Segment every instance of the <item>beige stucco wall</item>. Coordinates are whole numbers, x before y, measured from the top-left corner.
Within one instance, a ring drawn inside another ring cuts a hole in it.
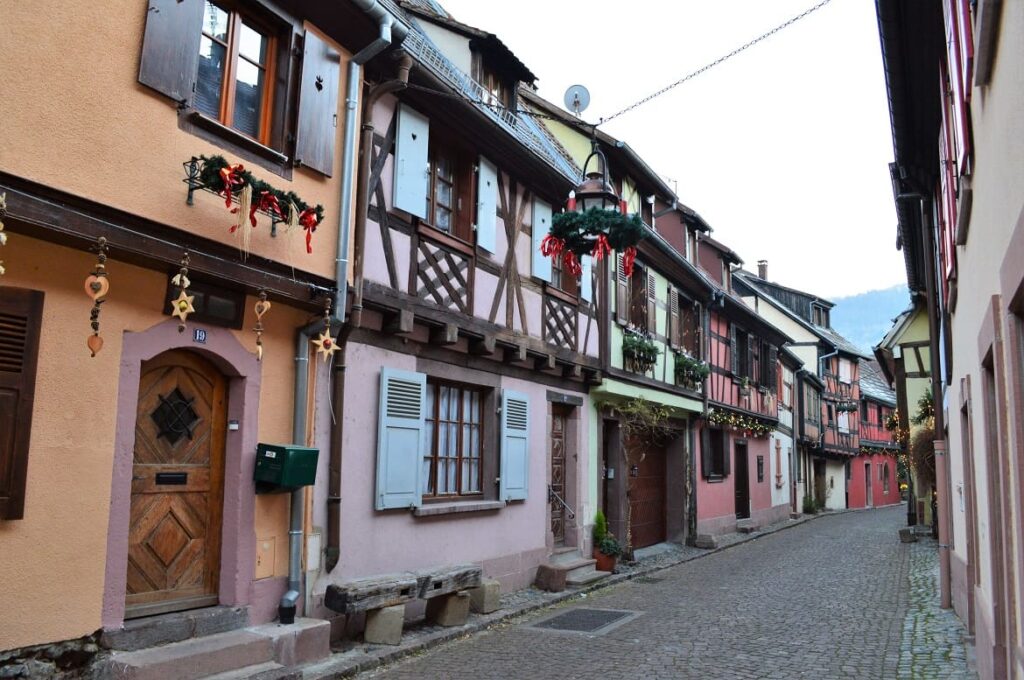
[[[18,30],[6,30],[0,55],[0,72],[5,74],[0,113],[4,135],[0,150],[0,169],[222,242],[236,243],[228,231],[235,218],[217,197],[200,191],[193,207],[187,206],[182,163],[195,155],[223,153],[216,146],[179,129],[175,102],[137,82],[147,3],[130,0],[110,0],[102,5],[80,1],[40,0],[32,3],[4,2],[0,22]],[[333,180],[307,169],[296,169],[290,182],[255,164],[245,163],[248,170],[281,190],[293,190],[310,204],[322,203],[326,216],[313,237],[313,255],[306,255],[302,232],[270,238],[269,218],[261,216],[252,237],[252,252],[289,263],[295,267],[333,278],[339,206],[341,134],[337,135]],[[339,90],[339,132],[343,124],[346,63],[350,53],[340,48],[342,60]],[[224,153],[231,163],[240,160]]]
[[[0,608],[0,650],[88,635],[100,627],[115,431],[122,333],[142,331],[167,319],[162,313],[167,275],[112,261],[107,262],[111,289],[101,313],[101,333],[106,345],[94,359],[86,348],[91,300],[83,293],[83,281],[95,264],[95,256],[12,234],[3,253],[7,271],[0,285],[45,290],[45,299],[33,417],[24,520],[0,521]],[[260,441],[290,442],[294,357],[294,329],[306,320],[306,314],[277,303],[266,316],[258,428]],[[287,496],[256,497],[256,537],[274,539],[279,547],[287,544]],[[251,297],[242,331],[233,331],[244,346],[255,349]],[[274,575],[287,574],[287,551],[278,549]]]
[[[783,332],[791,338],[794,344],[787,346],[803,363],[803,369],[818,374],[818,354],[817,343],[819,339],[815,335],[771,304],[754,295],[742,298],[745,303],[756,311],[758,315]],[[802,343],[816,343],[811,345]]]
[[[458,68],[467,75],[472,74],[472,53],[470,49],[468,38],[421,18],[418,22],[423,31],[444,55]]]
[[[1024,212],[1024,137],[1015,133],[1024,104],[1024,71],[1020,67],[1017,48],[1024,37],[1024,3],[1003,3],[990,85],[974,89],[971,107],[974,148],[973,201],[967,245],[957,248],[959,275],[959,301],[952,320],[953,358],[952,384],[947,395],[951,477],[953,492],[964,479],[961,423],[959,415],[960,381],[966,374],[971,376],[973,403],[973,456],[977,496],[980,585],[977,591],[978,626],[992,631],[991,606],[993,601],[989,506],[1002,500],[989,498],[987,491],[990,475],[999,473],[988,468],[986,456],[986,410],[983,402],[982,359],[978,350],[978,337],[993,294],[999,292],[998,278],[1013,231]],[[965,514],[955,502],[952,507],[954,552],[959,560],[967,559]],[[1003,481],[1012,490],[1011,505],[1019,513],[1021,506],[1019,468],[1010,463],[1010,478]],[[1011,412],[1008,403],[998,403],[995,410],[1003,415]],[[1021,599],[1018,594],[1016,618],[1022,621]],[[1020,637],[1009,645],[1021,647]],[[1015,546],[1024,536],[1014,535]],[[1016,583],[1017,594],[1024,584]],[[1004,310],[1009,300],[1000,301]]]

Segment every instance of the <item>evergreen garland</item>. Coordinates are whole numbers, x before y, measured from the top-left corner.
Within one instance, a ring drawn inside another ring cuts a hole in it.
[[[279,203],[282,210],[286,210],[289,203],[293,203],[300,213],[310,208],[309,204],[292,191],[282,191],[253,175],[247,170],[242,169],[237,175],[243,182],[231,187],[232,196],[236,194],[246,185],[251,186],[253,196],[258,196],[265,192],[275,197]],[[222,155],[200,156],[202,163],[198,179],[201,184],[213,191],[223,194],[225,190],[221,176],[221,170],[232,166]],[[318,203],[313,209],[318,226],[322,221],[324,216],[324,207]]]
[[[555,214],[552,218],[552,225],[549,234],[565,243],[562,250],[569,250],[579,257],[593,252],[600,236],[604,236],[611,249],[621,251],[634,246],[645,237],[646,227],[639,215],[634,214],[627,216],[615,211],[593,207],[583,212],[570,211]]]

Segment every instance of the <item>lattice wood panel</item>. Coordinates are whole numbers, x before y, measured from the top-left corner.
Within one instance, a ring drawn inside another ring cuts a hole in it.
[[[416,296],[451,310],[470,315],[469,300],[469,272],[470,264],[468,258],[420,238],[417,249],[417,259]]]
[[[546,296],[544,302],[544,339],[549,343],[575,351],[577,347],[577,324],[578,316],[576,307],[554,297]]]

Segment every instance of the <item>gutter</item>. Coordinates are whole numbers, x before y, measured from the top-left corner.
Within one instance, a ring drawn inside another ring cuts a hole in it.
[[[409,28],[374,0],[350,0],[356,7],[378,23],[379,36],[350,60],[347,82],[346,109],[343,137],[342,179],[340,200],[339,233],[336,252],[335,293],[329,321],[332,331],[336,326],[344,323],[348,290],[348,255],[352,207],[352,176],[357,150],[355,143],[355,112],[361,87],[363,65],[395,42],[402,42]],[[282,624],[294,623],[298,600],[303,596],[302,571],[302,549],[305,487],[291,493],[289,528],[289,566],[288,589],[279,602],[279,619]],[[323,329],[322,322],[318,320],[296,331],[296,362],[293,392],[293,443],[304,446],[306,440],[309,347],[311,335]],[[341,414],[336,411],[332,439],[340,442]],[[334,490],[336,474],[334,450],[332,446],[329,484]],[[340,371],[344,370],[344,354],[348,333],[342,328],[341,342],[342,356]],[[332,494],[328,494],[328,523],[332,522]],[[334,388],[337,395],[339,381],[336,377]],[[340,446],[337,451],[340,460]]]

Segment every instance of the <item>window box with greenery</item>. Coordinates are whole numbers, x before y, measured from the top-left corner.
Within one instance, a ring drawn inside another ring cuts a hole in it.
[[[697,358],[693,357],[684,351],[676,351],[674,355],[675,357],[675,375],[677,384],[695,390],[701,390],[704,381],[708,376],[710,372],[710,368],[707,363]]]
[[[627,327],[624,332],[622,351],[624,360],[630,369],[640,373],[646,373],[654,367],[660,354],[660,350],[649,334],[635,328]]]

